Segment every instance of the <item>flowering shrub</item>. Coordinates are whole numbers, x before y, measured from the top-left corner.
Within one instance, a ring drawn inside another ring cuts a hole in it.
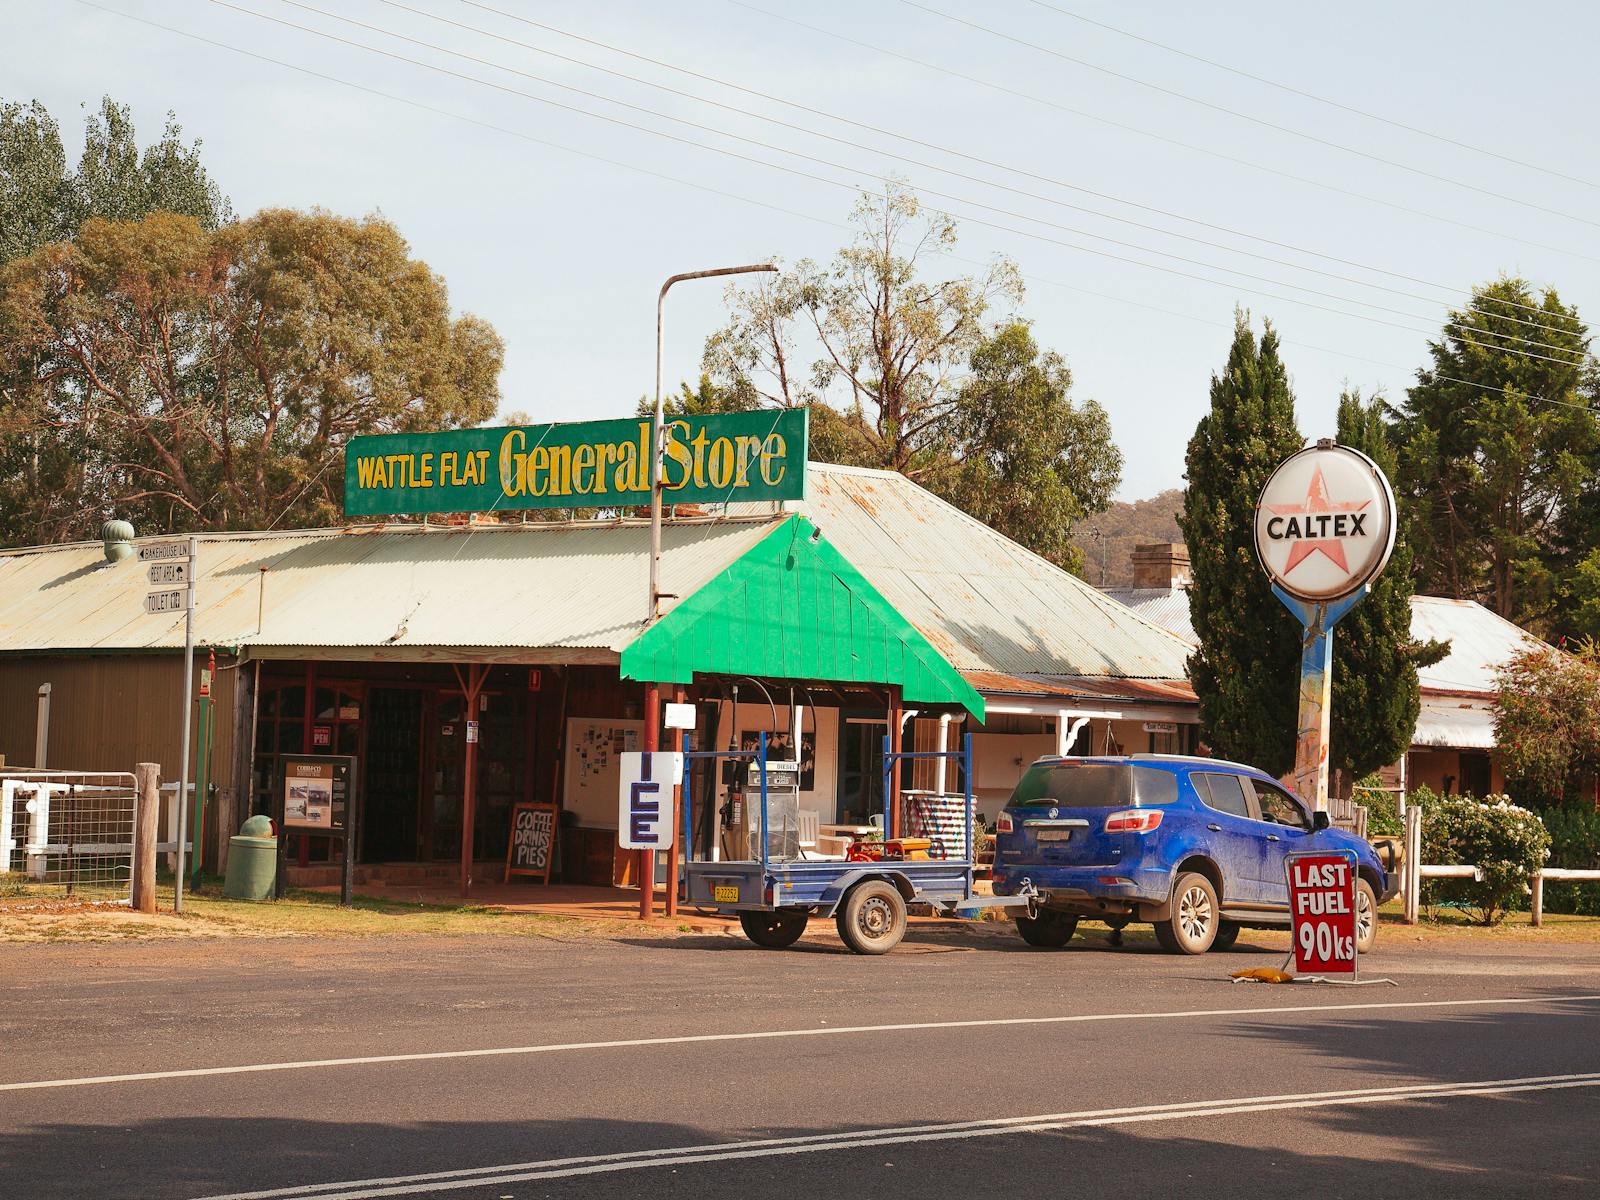
[[[1507,777],[1531,798],[1540,797],[1557,802],[1570,792],[1583,776],[1600,766],[1600,650],[1588,642],[1572,653],[1544,647],[1516,654],[1497,674],[1498,697],[1495,719],[1495,737]]]
[[[1546,865],[1552,839],[1538,815],[1500,795],[1478,800],[1469,796],[1439,797],[1423,788],[1411,797],[1423,807],[1423,861],[1432,864],[1477,866],[1483,879],[1437,879],[1424,881],[1423,900],[1429,906],[1446,901],[1464,904],[1483,925],[1492,925],[1502,919],[1509,910],[1519,905],[1533,873]]]

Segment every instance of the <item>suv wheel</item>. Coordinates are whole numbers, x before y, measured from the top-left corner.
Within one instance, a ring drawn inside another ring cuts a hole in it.
[[[1358,954],[1370,953],[1375,947],[1378,928],[1377,904],[1375,894],[1370,884],[1364,879],[1358,879],[1356,891],[1356,936],[1355,941]]]
[[[1216,890],[1205,876],[1195,873],[1186,873],[1178,878],[1174,887],[1170,915],[1167,920],[1155,923],[1154,930],[1158,941],[1168,952],[1195,955],[1204,953],[1211,948],[1217,936],[1221,922],[1219,905]]]
[[[1076,929],[1079,918],[1072,914],[1042,909],[1036,917],[1017,916],[1016,923],[1018,932],[1027,945],[1043,948],[1060,948],[1070,940]]]
[[[1216,935],[1211,947],[1215,951],[1225,951],[1231,949],[1237,941],[1240,935],[1242,927],[1235,922],[1224,920],[1219,923]]]

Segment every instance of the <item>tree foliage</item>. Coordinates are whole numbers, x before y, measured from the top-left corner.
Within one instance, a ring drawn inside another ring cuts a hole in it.
[[[1409,530],[1416,552],[1417,591],[1479,600],[1510,621],[1547,633],[1561,626],[1563,609],[1577,602],[1564,581],[1573,577],[1572,566],[1596,547],[1593,505],[1600,467],[1600,384],[1585,325],[1551,288],[1537,294],[1521,279],[1502,279],[1475,289],[1470,304],[1452,313],[1439,339],[1430,344],[1431,362],[1398,410],[1400,477],[1409,496]]]
[[[1210,407],[1189,443],[1186,460],[1187,488],[1179,521],[1191,558],[1190,612],[1200,643],[1189,661],[1189,674],[1199,699],[1203,739],[1220,755],[1256,765],[1274,775],[1284,775],[1294,763],[1300,627],[1275,596],[1254,552],[1253,507],[1277,463],[1302,446],[1286,370],[1279,356],[1279,338],[1269,323],[1258,343],[1245,314],[1239,314],[1225,371],[1211,378]]]
[[[57,123],[41,103],[0,103],[0,264],[31,254],[49,243],[72,239],[85,221],[97,217],[114,221],[136,220],[159,210],[189,215],[214,231],[233,217],[227,201],[206,171],[200,159],[200,143],[185,144],[176,118],[169,113],[161,138],[140,151],[129,109],[106,97],[85,124],[85,146],[75,171],[69,171]]]
[[[1387,567],[1371,583],[1368,596],[1354,607],[1334,628],[1330,762],[1358,779],[1376,768],[1397,762],[1411,744],[1420,708],[1418,668],[1436,662],[1448,652],[1448,643],[1415,643],[1411,637],[1412,552],[1403,517],[1404,499],[1396,498],[1402,509],[1393,553]],[[1385,419],[1382,400],[1363,401],[1359,393],[1346,392],[1339,402],[1336,439],[1340,444],[1366,453],[1392,481],[1397,472],[1397,457]]]
[[[1498,671],[1495,728],[1497,749],[1509,784],[1547,804],[1572,798],[1580,782],[1600,771],[1600,654],[1590,642],[1573,655],[1553,648],[1535,648],[1518,653]]]
[[[950,466],[930,479],[929,487],[964,510],[1057,564],[1077,570],[1083,557],[1070,536],[1075,525],[1086,513],[1105,510],[1120,479],[1122,455],[1112,442],[1109,417],[1093,399],[1075,404],[1070,397],[1071,373],[1058,354],[1040,351],[1026,323],[1010,322],[979,344],[971,354],[969,375],[959,389],[950,422]]]
[[[1070,373],[1059,355],[1041,351],[1027,326],[1014,320],[990,321],[995,306],[1020,301],[1023,286],[1014,263],[996,258],[984,272],[931,283],[923,275],[932,260],[954,248],[957,229],[948,216],[921,209],[914,192],[892,185],[883,195],[865,195],[851,215],[857,236],[825,266],[808,260],[754,289],[729,289],[730,321],[705,344],[703,388],[717,388],[718,402],[743,406],[811,406],[811,456],[823,461],[899,471],[1057,563],[1072,566],[1080,557],[1070,540],[1071,525],[1085,513],[1105,507],[1120,478],[1121,458],[1111,441],[1108,419],[1097,403],[1069,399]]]
[[[191,217],[160,211],[137,221],[88,220],[72,243],[53,243],[0,269],[0,538],[40,543],[84,536],[112,512],[147,532],[323,523],[340,519],[341,449],[351,434],[473,425],[495,412],[502,345],[489,325],[471,316],[451,319],[444,282],[415,258],[394,226],[380,219],[352,220],[318,212],[271,210],[211,232]]]

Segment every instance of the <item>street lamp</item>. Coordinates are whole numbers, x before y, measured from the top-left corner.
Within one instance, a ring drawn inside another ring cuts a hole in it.
[[[655,395],[652,435],[651,490],[651,555],[649,573],[649,603],[645,622],[647,627],[658,618],[661,595],[659,585],[664,474],[664,412],[661,385],[664,301],[671,286],[681,281],[743,274],[777,272],[776,264],[765,263],[698,271],[672,275],[663,284],[658,295],[656,332]],[[643,751],[653,752],[659,749],[660,715],[660,691],[657,682],[647,681],[645,686]],[[651,919],[654,900],[655,852],[647,849],[639,851],[640,919]],[[669,852],[669,888],[676,889],[676,838],[673,852]]]
[[[661,530],[663,498],[664,450],[664,412],[661,385],[663,341],[663,316],[664,302],[670,288],[679,281],[754,273],[769,273],[778,271],[777,265],[767,263],[713,269],[672,275],[663,284],[658,295],[656,334],[655,397],[652,439],[653,451],[651,471],[651,559],[649,575],[649,605],[646,618],[647,625],[659,617],[659,572],[661,552]]]

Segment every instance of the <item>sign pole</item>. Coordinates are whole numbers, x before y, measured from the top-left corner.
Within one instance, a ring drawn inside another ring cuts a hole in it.
[[[192,722],[195,596],[195,573],[198,539],[190,536],[187,548],[187,580],[185,594],[185,644],[183,674],[183,724],[179,787],[177,801],[179,813],[175,880],[174,913],[183,912],[183,883],[186,864],[185,844],[188,830],[188,792]]]
[[[1303,626],[1294,781],[1296,793],[1312,803],[1314,810],[1327,811],[1329,788],[1328,750],[1330,738],[1333,630],[1338,621],[1370,592],[1366,584],[1352,594],[1332,602],[1310,603],[1294,598],[1275,583],[1273,592]]]

